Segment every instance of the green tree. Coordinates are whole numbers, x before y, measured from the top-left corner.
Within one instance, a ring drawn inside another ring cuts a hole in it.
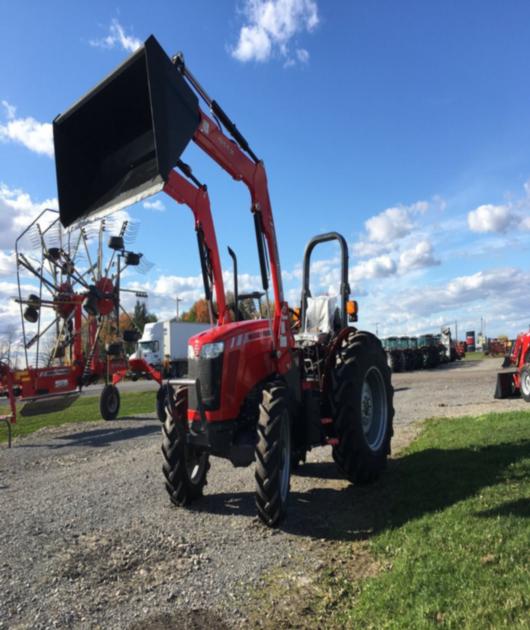
[[[142,334],[146,323],[150,323],[155,322],[158,320],[157,316],[153,313],[149,313],[145,302],[141,302],[137,300],[135,305],[132,319],[135,326]]]

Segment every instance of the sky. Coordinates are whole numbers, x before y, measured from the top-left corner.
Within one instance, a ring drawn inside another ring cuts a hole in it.
[[[183,50],[188,67],[236,123],[266,167],[277,232],[285,292],[291,307],[299,301],[304,244],[315,234],[338,230],[349,244],[349,276],[353,297],[359,301],[359,327],[386,336],[438,332],[442,324],[458,322],[459,334],[484,327],[487,336],[514,335],[530,325],[527,294],[530,281],[530,85],[527,72],[530,55],[530,4],[525,1],[429,1],[217,0],[129,2],[122,5],[99,1],[0,2],[0,334],[19,323],[13,250],[15,238],[43,207],[57,207],[51,122],[154,34],[169,55]],[[154,264],[146,274],[126,272],[126,286],[148,290],[148,308],[162,318],[173,316],[178,295],[181,312],[203,294],[191,211],[161,194],[127,209],[139,228],[134,247]],[[226,280],[231,287],[231,262],[226,249],[229,244],[239,254],[240,290],[261,289],[248,191],[192,146],[182,157],[208,186]],[[312,272],[313,294],[335,294],[339,285],[338,249],[329,243],[316,250]]]

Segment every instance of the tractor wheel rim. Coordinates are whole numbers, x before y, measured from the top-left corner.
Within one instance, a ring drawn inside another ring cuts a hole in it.
[[[361,395],[361,420],[363,432],[366,440],[367,446],[373,451],[377,451],[381,446],[385,437],[388,423],[388,407],[385,383],[382,375],[377,367],[372,366],[366,373],[364,378]]]
[[[521,380],[521,388],[523,392],[523,394],[528,395],[530,394],[530,373],[526,372],[525,372]]]
[[[281,419],[280,436],[280,457],[281,457],[279,474],[280,478],[280,495],[282,503],[286,501],[289,489],[291,452],[290,441],[290,430],[289,417],[286,411],[284,412]]]
[[[189,447],[186,450],[186,469],[190,483],[195,485],[200,483],[204,474],[207,460],[207,452],[199,453],[193,448]]]

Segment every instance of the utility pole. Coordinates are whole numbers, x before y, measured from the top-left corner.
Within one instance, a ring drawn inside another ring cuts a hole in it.
[[[379,330],[378,328],[379,324],[377,321],[375,325],[376,327],[376,336],[379,337]]]
[[[178,322],[179,318],[179,303],[183,300],[177,296],[176,297],[176,319]]]

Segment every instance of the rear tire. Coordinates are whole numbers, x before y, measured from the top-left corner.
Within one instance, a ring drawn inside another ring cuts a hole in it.
[[[178,390],[169,400],[166,409],[166,418],[162,428],[163,440],[161,448],[164,460],[162,468],[165,480],[165,486],[172,502],[178,506],[185,506],[202,495],[210,465],[208,453],[204,451],[200,452],[194,447],[187,443],[187,389],[183,388]]]
[[[530,364],[526,364],[521,368],[520,377],[520,385],[521,393],[523,398],[526,402],[530,402]]]
[[[258,516],[263,523],[270,527],[274,527],[278,525],[285,513],[289,490],[291,466],[291,423],[289,413],[287,390],[281,381],[275,381],[266,386],[263,391],[257,428],[258,440],[255,451],[255,502]]]
[[[100,396],[100,412],[101,416],[104,420],[109,421],[116,419],[120,408],[120,396],[118,388],[111,384],[107,384],[103,389]]]
[[[390,452],[390,443],[393,432],[393,390],[384,351],[378,338],[368,332],[357,332],[349,336],[338,350],[332,375],[332,385],[331,398],[333,414],[339,444],[333,448],[333,457],[340,471],[353,483],[366,483],[377,479],[381,471],[385,468],[387,457]]]

